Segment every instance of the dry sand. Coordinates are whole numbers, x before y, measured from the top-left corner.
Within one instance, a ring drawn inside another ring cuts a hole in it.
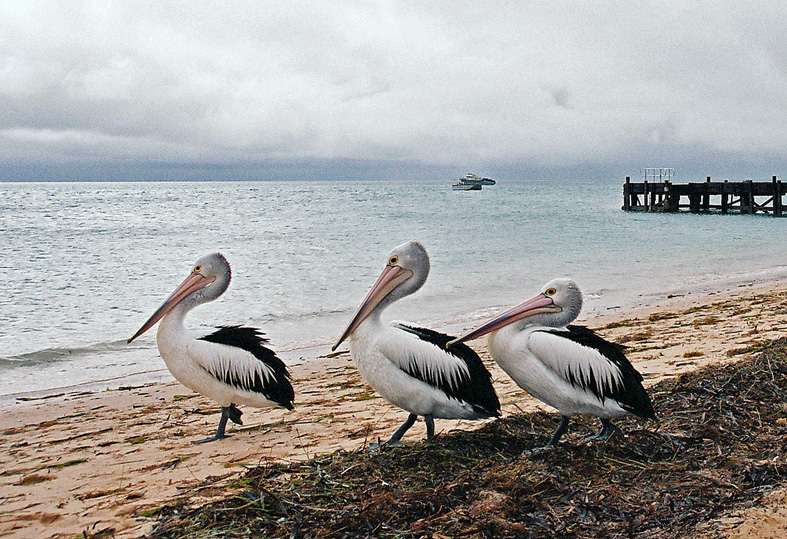
[[[0,424],[0,536],[8,538],[67,538],[111,529],[118,538],[140,537],[153,525],[146,513],[175,498],[189,496],[192,504],[208,500],[222,483],[266,459],[296,460],[339,449],[356,449],[380,438],[386,439],[407,414],[387,404],[362,382],[347,354],[300,363],[291,367],[296,394],[296,411],[243,409],[244,427],[228,427],[229,438],[215,443],[195,445],[190,441],[212,434],[218,422],[217,406],[176,383],[156,384],[95,393],[74,394],[24,402],[3,410]],[[662,304],[594,318],[587,322],[609,339],[630,346],[629,358],[650,384],[709,363],[735,360],[753,342],[787,336],[787,283],[776,283],[763,287],[743,286],[709,295],[673,298]],[[711,528],[740,539],[787,537],[787,491],[776,491],[762,500],[760,506],[707,524]],[[540,406],[511,382],[485,355],[506,415]],[[479,423],[439,420],[438,431],[473,428]],[[407,435],[404,441],[418,441],[425,436],[421,421]],[[472,343],[481,351],[483,342]]]

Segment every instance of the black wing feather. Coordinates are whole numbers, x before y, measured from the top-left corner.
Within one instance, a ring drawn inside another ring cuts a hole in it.
[[[453,382],[442,375],[438,375],[437,379],[422,372],[416,361],[410,361],[408,367],[404,369],[408,374],[433,386],[444,392],[450,397],[470,404],[479,415],[486,417],[500,417],[500,405],[499,400],[491,381],[491,375],[476,352],[463,343],[452,345],[449,349],[446,344],[455,337],[425,328],[398,323],[397,327],[416,336],[420,339],[433,345],[464,362],[469,372],[469,376],[461,376],[458,381]]]
[[[622,408],[637,416],[648,419],[656,418],[650,398],[642,385],[643,377],[631,364],[625,355],[625,346],[607,341],[587,327],[570,325],[563,329],[554,329],[538,330],[555,334],[584,346],[597,350],[620,370],[622,383],[599,384],[591,368],[580,369],[577,375],[573,372],[568,373],[569,381],[573,386],[582,388],[590,391],[601,400],[610,398],[618,402]]]
[[[239,326],[219,326],[217,331],[199,338],[202,340],[222,344],[242,349],[250,353],[267,366],[273,371],[274,380],[265,379],[258,373],[255,377],[251,386],[246,381],[230,372],[214,373],[222,382],[244,390],[260,393],[269,400],[289,409],[293,409],[294,391],[290,381],[290,375],[284,362],[276,356],[275,352],[265,346],[268,342],[261,331],[255,328]]]

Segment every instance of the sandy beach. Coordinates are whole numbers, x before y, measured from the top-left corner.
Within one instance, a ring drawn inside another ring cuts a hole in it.
[[[296,395],[295,411],[243,409],[244,426],[229,426],[230,437],[217,443],[194,445],[191,441],[213,433],[218,420],[217,406],[176,383],[148,385],[94,393],[69,394],[22,402],[3,410],[0,420],[0,536],[11,538],[76,537],[84,532],[124,538],[143,536],[154,524],[148,513],[170,500],[187,496],[192,506],[219,494],[223,483],[265,460],[296,461],[341,449],[356,449],[390,435],[407,414],[389,405],[363,384],[347,353],[303,362],[291,367]],[[606,338],[629,346],[629,358],[650,384],[711,363],[728,362],[746,356],[754,343],[787,335],[787,282],[743,286],[703,295],[696,294],[667,298],[661,303],[583,320]],[[715,525],[729,537],[752,538],[778,537],[787,530],[786,492],[774,492],[759,508],[724,518]],[[522,391],[483,353],[492,374],[506,415],[540,406]],[[475,428],[480,422],[437,421],[438,432]],[[404,441],[417,442],[425,436],[422,422],[409,431]],[[568,443],[578,443],[584,432],[574,432],[566,437]],[[472,345],[482,353],[483,341],[475,341]]]

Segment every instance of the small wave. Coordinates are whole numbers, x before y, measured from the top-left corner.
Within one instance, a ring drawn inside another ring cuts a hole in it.
[[[281,313],[265,313],[258,315],[248,323],[256,324],[275,323],[279,322],[290,323],[295,323],[307,320],[331,317],[339,315],[343,315],[352,314],[357,306],[354,305],[346,308],[337,308],[333,309],[329,308],[319,309],[312,311],[296,313],[290,313],[282,315]],[[210,328],[210,323],[205,326]]]
[[[103,353],[123,351],[129,349],[125,340],[118,340],[104,343],[98,343],[81,347],[55,347],[8,357],[0,358],[0,369],[6,368],[27,367],[51,363],[57,361]]]

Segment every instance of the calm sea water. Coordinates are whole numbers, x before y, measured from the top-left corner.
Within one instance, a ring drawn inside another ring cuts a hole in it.
[[[499,183],[480,192],[452,192],[448,181],[440,183],[368,182],[110,183],[0,183],[0,272],[4,286],[0,299],[0,396],[70,387],[115,386],[169,378],[155,348],[155,329],[130,345],[124,343],[186,275],[192,263],[203,254],[221,250],[233,266],[233,282],[223,298],[195,310],[189,318],[190,325],[247,324],[262,328],[286,360],[315,357],[334,342],[385,263],[389,249],[411,238],[422,241],[432,257],[432,272],[422,291],[390,308],[390,317],[441,327],[479,319],[534,294],[543,283],[556,276],[573,276],[586,293],[586,314],[617,306],[627,306],[699,286],[719,287],[738,281],[783,278],[787,273],[786,220],[760,216],[630,214],[621,211],[621,181]]]

